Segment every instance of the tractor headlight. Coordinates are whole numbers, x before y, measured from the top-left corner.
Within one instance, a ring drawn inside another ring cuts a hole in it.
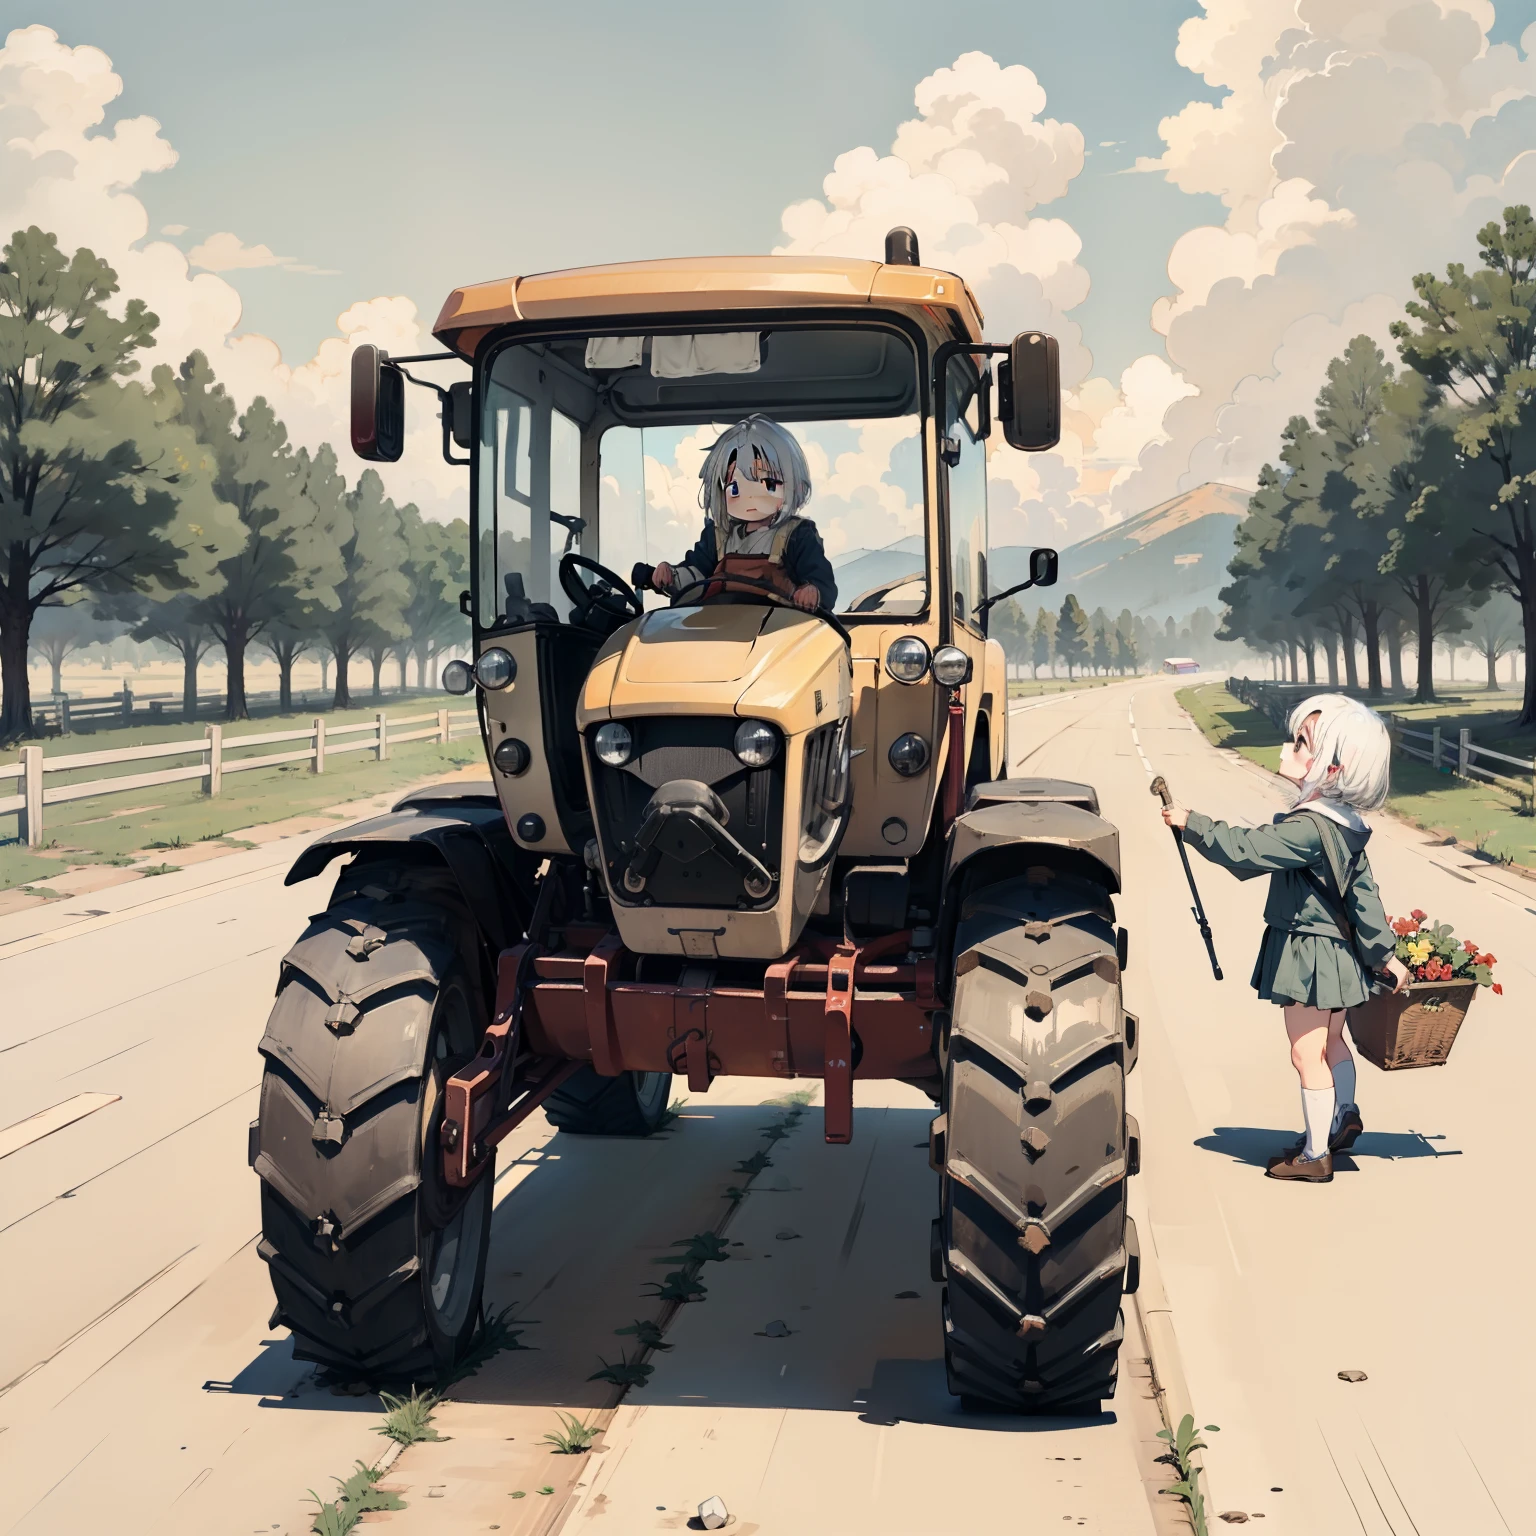
[[[620,722],[610,721],[600,727],[595,736],[594,747],[598,760],[611,767],[620,767],[629,761],[633,753],[633,738],[629,728]]]
[[[933,654],[932,670],[935,681],[946,687],[958,687],[970,679],[972,668],[971,659],[968,654],[956,646],[942,646]]]
[[[896,739],[889,748],[888,759],[892,768],[903,777],[912,777],[922,772],[929,762],[929,745],[922,737],[914,733],[906,733]]]
[[[778,733],[772,726],[760,720],[746,720],[736,729],[733,745],[736,756],[744,765],[753,768],[762,768],[769,764],[778,752]]]
[[[482,652],[475,665],[474,674],[481,687],[488,690],[499,690],[509,685],[516,676],[516,663],[510,653],[499,647],[494,647]]]
[[[886,654],[886,668],[889,674],[900,682],[911,684],[921,681],[928,669],[930,662],[930,654],[927,644],[917,636],[903,636],[892,642]]]
[[[440,679],[441,686],[447,692],[454,695],[462,695],[470,693],[474,686],[474,674],[469,664],[459,658],[449,661],[443,668]]]
[[[525,772],[531,763],[531,752],[527,745],[519,739],[508,737],[499,742],[493,752],[493,761],[498,769],[509,776],[518,776]]]

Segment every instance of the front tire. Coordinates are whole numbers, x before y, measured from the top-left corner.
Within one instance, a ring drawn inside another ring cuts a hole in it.
[[[612,1078],[600,1076],[590,1065],[575,1074],[546,1101],[545,1112],[551,1124],[561,1132],[589,1135],[644,1137],[653,1134],[665,1121],[672,1081],[670,1073],[625,1071]]]
[[[328,910],[313,920],[283,962],[275,1004],[260,1049],[265,1061],[258,1122],[252,1127],[252,1162],[261,1179],[262,1257],[268,1264],[277,1302],[275,1318],[293,1332],[295,1355],[357,1380],[426,1382],[448,1370],[472,1338],[478,1323],[494,1193],[490,1168],[465,1192],[444,1181],[438,1139],[446,1080],[472,1057],[486,1018],[471,920],[446,869],[390,859],[344,869]]]
[[[1041,884],[1022,877],[973,890],[964,902],[956,938],[956,972],[943,1110],[934,1134],[941,1143],[941,1213],[935,1258],[947,1281],[943,1308],[949,1389],[967,1404],[1028,1413],[1091,1413],[1115,1391],[1128,1253],[1135,1248],[1125,1200],[1134,1131],[1124,1111],[1125,1039],[1110,897],[1101,886],[1057,873]]]

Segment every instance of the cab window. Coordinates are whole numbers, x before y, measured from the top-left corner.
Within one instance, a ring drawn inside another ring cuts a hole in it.
[[[944,503],[949,547],[953,618],[982,634],[986,626],[975,610],[987,594],[987,486],[985,440],[981,435],[984,390],[990,387],[989,375],[978,370],[973,358],[961,353],[947,363],[944,423],[948,435],[941,444],[941,458],[947,489]]]

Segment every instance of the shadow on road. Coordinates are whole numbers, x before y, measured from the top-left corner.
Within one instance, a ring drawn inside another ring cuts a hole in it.
[[[1033,1416],[963,1410],[959,1399],[949,1393],[942,1359],[881,1359],[875,1367],[873,1384],[860,1396],[868,1399],[860,1418],[864,1423],[889,1426],[900,1422],[935,1425],[998,1433],[1025,1434],[1113,1425],[1117,1418],[1111,1411],[1082,1416],[1039,1415]]]
[[[1355,1171],[1355,1158],[1365,1157],[1391,1161],[1418,1158],[1462,1155],[1460,1149],[1451,1149],[1435,1144],[1444,1141],[1443,1135],[1429,1135],[1415,1131],[1399,1132],[1368,1132],[1361,1135],[1349,1153],[1338,1155],[1335,1160],[1336,1171]],[[1214,1128],[1210,1134],[1195,1140],[1196,1146],[1254,1167],[1264,1168],[1272,1157],[1295,1141],[1299,1131],[1289,1130],[1223,1126]]]

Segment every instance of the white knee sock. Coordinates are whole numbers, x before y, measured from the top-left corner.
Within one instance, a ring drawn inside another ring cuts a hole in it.
[[[1333,1117],[1335,1101],[1335,1089],[1331,1085],[1328,1089],[1301,1090],[1306,1134],[1305,1156],[1309,1159],[1321,1158],[1328,1151],[1327,1142]]]
[[[1345,1106],[1357,1107],[1356,1095],[1356,1063],[1352,1056],[1341,1062],[1331,1064],[1336,1100],[1336,1106],[1333,1125],[1336,1129]]]

